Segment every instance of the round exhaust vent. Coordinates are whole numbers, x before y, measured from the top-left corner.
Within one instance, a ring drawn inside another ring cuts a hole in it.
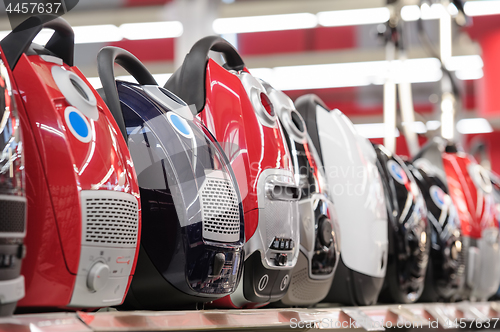
[[[78,75],[59,66],[53,66],[51,71],[55,83],[70,105],[76,108],[80,111],[87,117],[96,121],[99,117],[96,97],[91,89]]]

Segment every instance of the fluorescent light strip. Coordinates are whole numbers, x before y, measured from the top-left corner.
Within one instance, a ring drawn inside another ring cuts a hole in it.
[[[183,32],[183,27],[181,22],[177,21],[167,21],[165,22],[151,22],[123,24],[119,27],[111,24],[103,25],[75,26],[73,30],[75,34],[75,44],[96,43],[103,43],[119,41],[125,38],[131,40],[140,40],[166,38],[175,38],[181,36]],[[34,43],[45,45],[53,34],[53,30],[47,29],[43,29],[34,39]],[[6,36],[12,31],[0,31],[0,40]]]
[[[119,28],[124,38],[131,40],[158,39],[163,38],[173,38],[180,37],[183,32],[183,26],[181,22],[177,21],[171,21],[167,22],[156,22],[138,23],[134,23],[122,24]]]
[[[455,133],[455,124],[454,103],[455,101],[453,96],[449,93],[444,93],[441,102],[441,136],[445,139],[449,140],[454,139]]]
[[[462,69],[464,70],[459,70],[455,71],[455,74],[458,79],[463,80],[474,80],[482,78],[484,74],[482,69]]]
[[[159,86],[163,86],[172,75],[173,74],[152,74],[153,78],[155,79]],[[96,89],[102,88],[102,85],[99,77],[89,77],[87,79],[92,86]],[[134,83],[138,83],[137,82],[131,75],[125,75],[123,76],[117,76],[116,79],[118,80],[130,82]]]
[[[417,5],[408,5],[410,6],[406,6],[402,7],[400,14],[401,14],[401,18],[405,21],[416,21],[421,18],[421,14],[420,7]]]
[[[464,6],[464,10],[466,15],[471,16],[476,16],[493,15],[500,14],[500,1],[467,1]]]
[[[438,3],[433,4],[430,6],[426,3],[424,3],[420,8],[421,13],[420,14],[420,15],[423,20],[438,19],[445,15],[449,15],[446,11],[443,5]]]
[[[416,121],[412,123],[411,124],[409,129],[418,134],[424,134],[428,131],[427,130],[426,124],[420,121]],[[402,125],[404,126],[407,124],[404,122],[402,122]]]
[[[38,35],[34,38],[33,42],[34,42],[41,45],[45,45],[49,40],[53,34],[54,31],[49,29],[42,29]],[[75,38],[76,40],[76,37]]]
[[[463,119],[457,122],[457,130],[462,134],[468,134],[489,133],[494,131],[487,120],[483,118],[471,118],[469,119]],[[354,126],[359,134],[369,139],[378,138],[383,138],[385,135],[385,123],[370,123],[368,124],[355,124]],[[441,126],[441,122],[437,120],[432,120],[425,123],[417,121],[413,123],[413,128],[418,133],[422,134],[430,130],[436,130]],[[400,133],[396,128],[395,136],[399,137]]]
[[[457,8],[454,3],[450,2],[447,7],[447,10],[449,14],[453,17],[457,15],[459,14],[457,13],[459,13]]]
[[[376,8],[371,8],[348,10],[320,12],[315,15],[310,13],[304,13],[257,16],[222,18],[214,20],[213,25],[214,31],[219,34],[242,33],[272,31],[315,28],[318,24],[329,27],[337,26],[358,25],[384,23],[388,21],[390,17],[390,12],[388,8],[384,7],[378,7]]]
[[[387,77],[391,77],[396,83],[402,82],[419,83],[440,81],[442,74],[439,60],[434,58],[422,58],[418,59],[410,59],[403,61],[396,60],[391,62],[392,69],[388,61],[378,61],[347,63],[292,66],[269,68],[255,68],[249,70],[253,75],[266,81],[279,90],[294,90],[343,87],[364,86],[372,84],[377,85],[383,85]],[[456,70],[464,71],[469,69],[480,70],[478,59],[474,57],[461,57],[457,60],[453,57],[451,62]],[[158,74],[153,75],[160,85],[164,84],[172,74]],[[100,81],[91,78],[93,86],[100,86]],[[133,81],[131,76],[123,76],[118,79]],[[474,79],[472,76],[465,79]]]
[[[369,124],[354,124],[354,126],[357,132],[362,136],[369,139],[380,138],[384,138],[385,136],[385,124],[383,123],[371,123]],[[395,129],[395,137],[399,137],[400,133],[398,129]]]
[[[317,13],[318,21],[320,25],[328,27],[373,24],[384,23],[388,21],[390,17],[390,10],[386,7],[380,7],[376,8],[371,8],[347,10],[330,11]]]
[[[402,7],[400,14],[401,14],[401,18],[405,21],[416,21],[421,18],[424,20],[439,19],[444,15],[448,15],[455,16],[458,14],[458,10],[454,4],[452,3],[449,4],[446,9],[442,4],[436,3],[429,6],[426,2],[420,7],[417,5],[410,5]]]
[[[242,33],[285,30],[304,29],[313,28],[317,26],[317,19],[316,15],[309,13],[298,13],[294,14],[269,15],[259,16],[240,17],[226,18],[220,18],[213,21],[213,30],[218,34]]]
[[[260,77],[267,81],[279,90],[293,90],[323,88],[362,86],[373,84],[378,85],[382,85],[389,76],[397,83],[405,81],[413,83],[426,82],[435,82],[440,80],[442,76],[439,59],[434,58],[424,58],[420,59],[410,59],[403,62],[397,60],[392,62],[392,71],[388,61],[377,61],[350,63],[311,65],[280,67],[251,69],[251,71],[255,76]]]
[[[95,90],[96,89],[102,88],[102,84],[99,77],[86,77],[87,80]]]
[[[438,120],[431,120],[426,122],[426,127],[428,131],[433,131],[439,129],[441,126],[441,122]]]
[[[214,31],[219,34],[255,32],[300,29],[315,28],[318,24],[325,27],[346,26],[386,23],[390,17],[390,10],[386,7],[371,8],[331,11],[320,12],[315,15],[310,13],[238,17],[216,19],[213,24]],[[404,21],[415,21],[421,18],[425,20],[439,19],[444,15],[456,16],[459,12],[453,3],[449,3],[446,9],[441,3],[435,3],[430,6],[425,2],[422,6],[412,5],[403,6],[401,10],[401,16]],[[465,11],[467,15],[474,16],[500,14],[500,1],[469,1],[465,3]]]
[[[108,24],[110,25],[102,25],[80,26],[72,27],[75,34],[75,44],[94,43],[100,43],[120,41],[123,38],[120,29],[114,25]]]
[[[470,118],[468,119],[462,119],[457,122],[457,131],[462,134],[472,134],[485,133],[489,133],[494,132],[490,124],[486,119],[482,118]]]
[[[159,86],[163,86],[172,75],[173,74],[153,74],[152,76],[158,84]],[[137,83],[136,79],[133,76],[129,75],[124,75],[122,76],[117,76],[116,79],[119,80],[135,83]]]
[[[446,64],[446,68],[451,71],[462,70],[473,70],[482,69],[484,65],[482,58],[478,55],[468,55],[464,56],[452,56]]]
[[[391,15],[389,9],[385,7],[320,12],[316,14],[304,13],[224,18],[214,19],[213,26],[214,31],[219,34],[226,34],[315,28],[318,24],[326,27],[386,23]],[[181,36],[183,32],[182,22],[177,21],[164,22],[127,23],[117,27],[113,25],[95,25],[74,27],[76,44],[91,43],[101,43],[118,41],[124,38],[131,40],[137,40],[167,38],[175,38]],[[401,15],[404,21],[414,21],[420,19],[439,19],[446,11],[441,4],[424,5],[420,7],[414,5],[404,6],[401,10]],[[465,5],[465,13],[470,16],[491,15],[500,14],[500,1],[468,1]],[[35,43],[44,44],[49,40],[52,33],[42,31],[35,39]],[[457,8],[450,3],[447,9],[449,14],[457,15]],[[11,31],[0,31],[0,40],[4,38]]]

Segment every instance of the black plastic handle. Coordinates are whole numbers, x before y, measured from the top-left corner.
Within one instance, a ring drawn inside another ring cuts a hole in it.
[[[304,120],[309,135],[319,155],[322,162],[324,162],[319,136],[316,113],[316,109],[317,105],[322,107],[328,111],[329,109],[327,105],[315,94],[307,94],[297,98],[294,104],[297,110]]]
[[[241,57],[235,48],[223,38],[216,36],[210,36],[197,41],[186,56],[182,65],[171,77],[167,82],[164,87],[175,94],[183,100],[189,105],[195,105],[196,109],[195,115],[203,110],[205,105],[206,93],[205,88],[206,68],[208,63],[210,50],[223,53],[226,61],[225,67],[228,69],[239,71],[244,69],[245,65]]]
[[[427,142],[413,158],[412,162],[416,161],[416,160],[421,158],[430,150],[434,148],[435,148],[439,149],[441,144],[442,143],[434,139],[432,139]]]
[[[126,142],[128,139],[125,123],[121,107],[114,74],[114,62],[121,66],[137,80],[140,85],[157,85],[156,81],[151,74],[138,58],[129,52],[120,48],[114,47],[104,47],[99,52],[97,58],[99,76],[102,84],[105,98],[107,105],[115,119]]]
[[[10,68],[13,70],[23,53],[27,51],[34,39],[43,28],[49,28],[54,30],[54,33],[45,46],[46,49],[62,59],[68,66],[73,66],[74,60],[74,33],[68,22],[62,18],[55,15],[45,15],[31,16],[19,25],[8,35],[4,39],[0,41],[0,45],[4,53]]]

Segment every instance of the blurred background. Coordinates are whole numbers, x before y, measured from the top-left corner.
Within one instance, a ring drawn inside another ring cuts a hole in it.
[[[441,123],[442,93],[441,80],[444,74],[439,60],[440,18],[445,12],[455,18],[459,13],[458,2],[405,0],[390,2],[389,8],[386,0],[105,0],[81,0],[76,7],[64,16],[74,28],[76,36],[76,64],[97,88],[100,84],[97,75],[96,56],[99,49],[107,45],[119,46],[132,52],[154,73],[158,83],[164,84],[170,75],[181,63],[186,53],[199,38],[214,34],[222,35],[238,49],[250,71],[295,98],[309,92],[319,95],[330,108],[338,108],[352,119],[360,133],[380,144],[384,135],[383,114],[383,84],[391,71],[397,82],[399,76],[412,83],[413,105],[417,115],[414,127],[422,142],[439,132]],[[462,26],[451,24],[451,58],[445,64],[456,85],[460,106],[455,117],[457,138],[467,151],[471,151],[488,167],[500,174],[500,132],[500,1],[469,0],[463,3],[463,9],[468,18]],[[394,15],[398,16],[407,59],[404,64],[387,61],[386,42],[381,36],[386,33],[387,23]],[[0,22],[0,39],[11,30],[3,7]],[[403,155],[408,153],[401,134],[397,139],[396,152]],[[426,37],[425,43],[419,35],[419,24]],[[41,43],[48,35],[41,34],[37,41]]]

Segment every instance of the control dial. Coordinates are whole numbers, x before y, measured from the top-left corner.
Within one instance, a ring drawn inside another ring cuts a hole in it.
[[[325,217],[319,221],[318,234],[319,239],[322,245],[328,248],[332,245],[334,241],[332,231],[333,231],[331,223],[331,221]]]
[[[103,288],[106,284],[108,280],[110,272],[109,266],[101,262],[96,262],[91,268],[89,273],[87,277],[87,286],[91,292],[96,292]]]

